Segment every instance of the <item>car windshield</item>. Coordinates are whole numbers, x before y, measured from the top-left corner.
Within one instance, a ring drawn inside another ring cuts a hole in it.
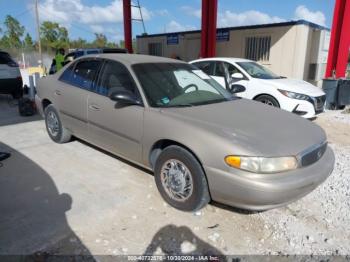
[[[203,72],[197,68],[191,65],[182,63],[143,63],[132,65],[133,69],[143,89],[149,103],[153,107],[180,107],[201,105],[226,101],[230,100],[232,96],[229,92],[224,89],[215,81]]]
[[[238,62],[237,64],[245,70],[251,77],[261,79],[279,79],[282,77],[275,74],[268,69],[262,66],[257,63],[253,62]]]

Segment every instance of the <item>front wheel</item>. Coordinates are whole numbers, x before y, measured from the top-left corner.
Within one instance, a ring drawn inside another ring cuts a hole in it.
[[[269,105],[274,107],[278,107],[279,108],[280,106],[277,100],[273,97],[269,95],[261,95],[254,99],[256,101]]]
[[[155,169],[155,180],[158,190],[165,201],[172,206],[180,210],[187,211],[195,211],[200,209],[206,205],[210,201],[210,197],[206,178],[202,167],[196,158],[189,152],[183,148],[178,146],[169,146],[162,151],[156,162]]]
[[[45,112],[45,118],[46,128],[49,135],[52,140],[57,143],[66,143],[70,141],[72,136],[70,132],[63,126],[58,113],[54,106],[50,105],[46,107]]]

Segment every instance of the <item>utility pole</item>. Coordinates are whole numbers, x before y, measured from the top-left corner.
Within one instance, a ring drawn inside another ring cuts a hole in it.
[[[42,69],[43,67],[43,60],[42,51],[40,35],[40,24],[39,19],[38,4],[38,0],[35,0],[35,7],[36,19],[37,39],[39,51],[39,56],[40,60],[39,65]]]

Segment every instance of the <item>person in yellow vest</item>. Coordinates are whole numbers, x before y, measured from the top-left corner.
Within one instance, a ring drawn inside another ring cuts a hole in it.
[[[62,48],[60,48],[57,53],[55,57],[55,61],[56,71],[57,72],[64,66],[64,62],[65,50]]]

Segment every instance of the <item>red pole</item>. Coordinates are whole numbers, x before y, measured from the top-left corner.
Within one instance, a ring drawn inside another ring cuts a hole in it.
[[[201,50],[200,54],[201,58],[203,58],[207,57],[207,47],[208,39],[208,12],[209,0],[202,0],[202,8],[201,27]]]
[[[128,51],[129,53],[133,53],[132,44],[132,25],[131,6],[131,0],[123,0],[123,6],[124,24],[124,35],[125,47]]]
[[[345,77],[346,70],[348,61],[349,50],[350,46],[350,0],[347,0],[345,6],[343,18],[339,43],[339,47],[337,59],[336,64],[336,77],[338,78]]]
[[[331,36],[329,49],[327,61],[327,65],[326,70],[325,77],[332,77],[332,73],[336,68],[337,61],[339,48],[340,38],[342,29],[344,13],[345,6],[346,0],[336,0],[333,17],[332,27],[331,32]]]
[[[215,56],[216,50],[216,34],[217,12],[217,0],[202,0],[202,20],[201,43],[201,56],[202,58],[211,57]]]
[[[209,12],[208,17],[208,40],[207,57],[214,57],[216,54],[216,42],[217,22],[217,0],[209,0],[209,4],[208,11]]]

